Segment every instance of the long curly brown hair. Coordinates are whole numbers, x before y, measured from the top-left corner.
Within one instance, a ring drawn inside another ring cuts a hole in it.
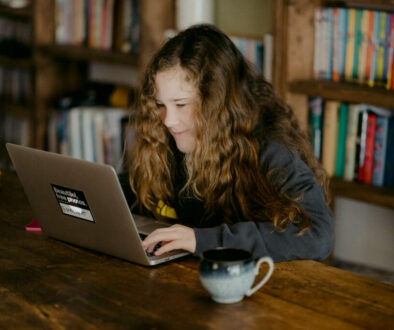
[[[257,76],[229,38],[215,27],[208,25],[198,25],[187,29],[168,41],[154,56],[147,69],[141,88],[133,120],[135,131],[135,142],[131,149],[129,170],[131,187],[138,199],[134,205],[151,211],[155,216],[160,217],[156,211],[159,200],[170,205],[174,197],[174,186],[175,156],[171,144],[172,137],[163,123],[160,111],[157,107],[155,99],[156,88],[155,77],[158,72],[176,68],[182,68],[199,89],[200,103],[195,112],[196,143],[192,152],[185,154],[183,164],[188,178],[181,192],[187,191],[192,196],[203,201],[205,206],[207,225],[210,218],[219,214],[226,223],[249,220],[254,221],[271,221],[276,229],[283,230],[291,223],[298,224],[301,233],[310,227],[311,220],[297,202],[303,196],[288,196],[280,189],[276,178],[284,176],[273,175],[282,169],[263,170],[259,162],[261,141],[276,141],[296,152],[315,174],[318,184],[322,185],[327,196],[327,177],[315,157],[307,137],[301,130],[295,116],[289,107],[276,97],[271,85],[262,78]]]

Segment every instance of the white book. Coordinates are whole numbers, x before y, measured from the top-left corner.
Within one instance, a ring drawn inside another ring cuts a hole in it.
[[[272,35],[267,33],[264,37],[264,62],[263,67],[264,77],[268,82],[272,83],[272,77],[273,57],[273,37]]]
[[[95,142],[93,138],[93,123],[94,109],[84,108],[81,111],[81,119],[82,125],[81,127],[82,131],[83,159],[94,162],[95,158],[94,154]]]
[[[67,126],[69,145],[70,150],[69,151],[70,156],[75,158],[82,159],[83,157],[82,149],[81,126],[81,121],[80,117],[81,113],[81,108],[74,108],[69,110],[67,117]]]
[[[99,110],[97,111],[96,111],[93,117],[93,121],[95,145],[95,161],[99,163],[104,163],[105,161],[105,150],[104,146],[105,138],[104,133],[105,135],[104,128],[104,112],[103,110]]]
[[[350,104],[348,110],[348,119],[347,128],[346,147],[345,162],[344,175],[344,180],[351,181],[354,179],[355,167],[356,149],[357,135],[359,115],[359,105],[355,104]]]

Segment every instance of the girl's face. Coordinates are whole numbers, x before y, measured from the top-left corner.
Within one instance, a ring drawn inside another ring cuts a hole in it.
[[[156,95],[156,102],[157,106],[162,112],[162,119],[163,123],[167,128],[175,140],[177,147],[181,152],[186,153],[191,152],[194,148],[196,135],[194,121],[195,110],[199,103],[199,97],[198,90],[192,82],[186,78],[186,74],[184,70],[178,67],[163,71],[159,71],[156,75],[155,80],[157,94]]]

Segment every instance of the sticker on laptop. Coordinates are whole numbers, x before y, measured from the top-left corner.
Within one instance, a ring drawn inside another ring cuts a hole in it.
[[[75,217],[86,221],[95,222],[93,218],[89,207],[87,201],[83,192],[76,190],[52,184],[51,183],[56,198],[63,213],[63,214]]]

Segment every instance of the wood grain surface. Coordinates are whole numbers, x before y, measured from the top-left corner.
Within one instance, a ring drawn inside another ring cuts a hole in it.
[[[167,329],[391,329],[394,323],[394,286],[387,285],[309,260],[276,263],[274,273],[266,285],[253,296],[235,304],[225,305],[214,303],[200,284],[198,274],[198,259],[193,257],[151,268],[141,266],[51,239],[41,233],[24,231],[24,226],[34,217],[16,176],[6,172],[1,179],[0,208],[0,329],[7,329]]]

